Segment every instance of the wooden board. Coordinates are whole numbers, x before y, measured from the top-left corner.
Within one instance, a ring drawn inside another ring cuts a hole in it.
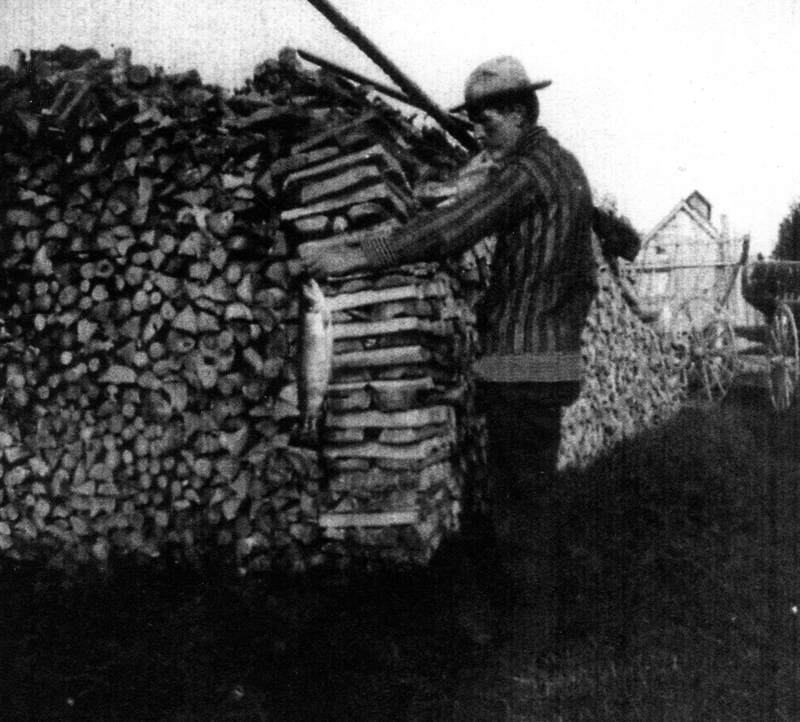
[[[405,428],[447,423],[453,419],[454,412],[451,407],[442,405],[396,412],[367,411],[345,414],[329,414],[326,418],[326,425],[331,427],[346,428],[377,428],[381,429],[394,428]]]
[[[343,512],[329,512],[320,514],[319,525],[323,528],[370,527],[404,526],[417,524],[419,520],[419,511],[414,509],[407,510],[371,513]]]
[[[373,165],[392,174],[401,185],[407,186],[406,179],[399,164],[381,145],[374,145],[361,151],[340,156],[293,173],[287,177],[284,183],[284,190],[289,191],[298,184],[305,184],[311,181],[318,181],[337,177],[341,173],[359,165]]]
[[[410,299],[420,300],[431,297],[443,297],[447,295],[447,287],[443,281],[432,281],[418,284],[364,291],[351,294],[344,294],[327,297],[328,308],[333,312],[377,304]]]
[[[409,214],[409,206],[408,201],[395,191],[387,182],[380,181],[368,187],[340,196],[313,204],[284,211],[281,215],[282,221],[292,221],[309,216],[329,214],[342,210],[354,205],[374,201],[380,202],[385,205],[403,220],[407,219]]]

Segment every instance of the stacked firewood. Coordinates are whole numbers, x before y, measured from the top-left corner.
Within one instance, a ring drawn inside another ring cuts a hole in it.
[[[248,549],[256,542],[282,545],[283,527],[314,518],[315,459],[301,450],[291,452],[309,483],[297,483],[298,473],[272,457],[286,455],[287,439],[276,422],[268,389],[281,379],[289,345],[279,317],[289,298],[286,248],[276,232],[263,128],[229,131],[222,124],[231,114],[218,90],[202,86],[195,74],[166,77],[132,65],[124,52],[113,63],[83,56],[77,68],[64,67],[46,54],[12,80],[2,133],[18,142],[2,156],[5,201],[0,240],[3,274],[2,311],[5,333],[0,345],[3,503],[0,512],[0,548],[17,550],[21,541],[57,541],[80,556],[89,550],[102,561],[112,549],[157,554],[171,543],[190,551],[210,541]],[[275,506],[285,523],[269,524]]]
[[[443,536],[457,527],[463,481],[456,454],[457,428],[456,404],[466,396],[465,376],[471,355],[468,346],[474,317],[468,304],[459,298],[458,283],[437,264],[417,264],[374,275],[360,275],[329,281],[324,288],[333,321],[333,369],[320,448],[327,474],[327,489],[320,501],[319,523],[331,554],[340,547],[380,558],[424,560],[437,548]],[[281,215],[300,245],[345,247],[373,234],[385,234],[414,213],[416,200],[401,165],[393,139],[373,127],[371,113],[297,145],[286,162],[292,169],[283,182],[284,194],[296,204]]]
[[[0,549],[15,555],[48,548],[55,556],[104,559],[114,552],[134,551],[156,556],[173,544],[183,554],[197,554],[210,545],[230,545],[239,562],[296,569],[319,563],[320,465],[316,452],[292,443],[298,413],[288,391],[296,353],[295,309],[297,298],[290,248],[281,229],[276,189],[291,174],[290,187],[307,187],[299,173],[314,162],[326,131],[355,121],[355,131],[380,129],[386,154],[370,155],[387,174],[403,204],[412,202],[406,176],[414,178],[426,164],[415,162],[413,142],[422,143],[428,155],[456,164],[438,137],[419,133],[395,111],[368,99],[366,92],[298,68],[291,53],[261,65],[247,88],[231,97],[201,84],[195,72],[172,76],[132,63],[129,52],[105,61],[96,52],[63,49],[40,53],[1,74],[0,133],[4,150],[0,158],[0,271],[4,278],[0,295]],[[391,206],[393,194],[351,205],[349,223],[364,228],[387,203],[394,217],[404,220],[410,210]],[[299,201],[307,206],[328,195],[317,187]],[[371,182],[366,176],[354,180],[362,190]],[[333,229],[341,229],[342,217],[332,216]],[[369,173],[357,162],[349,172]]]
[[[59,50],[19,57],[17,67],[0,71],[0,551],[17,556],[44,552],[51,560],[106,559],[118,553],[201,555],[219,545],[242,567],[299,569],[361,554],[386,559],[427,559],[444,535],[457,527],[460,508],[483,460],[480,414],[473,408],[469,367],[474,351],[473,302],[487,278],[491,244],[484,244],[457,264],[421,264],[330,282],[324,289],[334,317],[334,364],[321,440],[311,447],[296,440],[300,417],[297,389],[299,290],[296,257],[298,244],[356,243],[363,234],[382,234],[448,195],[438,186],[464,159],[439,133],[419,128],[360,87],[301,68],[292,52],[261,64],[246,87],[232,96],[202,84],[195,72],[174,75],[136,64],[123,48],[110,60],[90,51]],[[635,429],[664,417],[679,398],[675,370],[656,333],[635,317],[614,269],[603,261],[603,289],[584,339],[588,379],[582,398],[565,418],[565,464],[583,464]]]
[[[672,346],[670,338],[643,320],[638,310],[630,276],[624,269],[623,260],[604,258],[599,241],[595,236],[595,257],[600,288],[589,314],[582,338],[584,381],[580,399],[566,411],[562,424],[562,443],[559,461],[559,467],[585,467],[623,439],[633,437],[642,430],[663,422],[676,412],[686,398],[685,382],[681,370],[681,362]]]

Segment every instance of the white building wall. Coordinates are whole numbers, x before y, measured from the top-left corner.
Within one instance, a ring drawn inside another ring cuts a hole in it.
[[[649,241],[637,260],[637,293],[644,309],[656,316],[674,309],[688,298],[703,297],[712,303],[722,301],[728,292],[725,309],[735,325],[754,326],[761,323],[760,315],[745,302],[741,294],[741,276],[736,267],[740,260],[743,241],[724,236],[711,226],[705,226],[684,208],[679,208],[674,215]],[[733,288],[727,292],[733,279]]]

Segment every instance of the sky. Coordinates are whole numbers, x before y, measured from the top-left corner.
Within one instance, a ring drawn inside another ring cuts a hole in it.
[[[795,59],[800,40],[800,0],[464,0],[331,0],[335,5],[441,106],[449,108],[461,102],[465,78],[478,63],[499,55],[514,55],[524,63],[532,79],[550,79],[554,83],[540,93],[541,123],[582,161],[598,201],[609,196],[641,232],[647,233],[682,199],[698,189],[712,204],[712,219],[719,228],[724,214],[732,234],[751,236],[751,251],[770,254],[781,221],[800,198],[800,64]],[[305,0],[0,0],[0,64],[9,62],[12,49],[52,49],[62,43],[77,48],[93,47],[109,58],[116,46],[132,47],[134,62],[162,66],[169,72],[197,68],[205,81],[233,89],[242,85],[257,63],[275,56],[284,45],[303,49],[389,84],[388,78]]]

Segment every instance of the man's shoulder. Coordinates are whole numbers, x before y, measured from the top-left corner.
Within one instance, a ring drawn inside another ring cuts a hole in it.
[[[528,135],[516,155],[516,160],[508,159],[524,168],[535,177],[545,177],[557,183],[562,182],[571,185],[588,185],[583,167],[574,153],[566,148],[544,128],[536,125],[535,132]]]
[[[531,133],[526,137],[526,141],[522,146],[521,151],[521,155],[535,159],[545,159],[549,157],[563,159],[568,162],[575,165],[580,166],[580,163],[574,153],[564,146],[542,126],[536,126],[533,133]]]

